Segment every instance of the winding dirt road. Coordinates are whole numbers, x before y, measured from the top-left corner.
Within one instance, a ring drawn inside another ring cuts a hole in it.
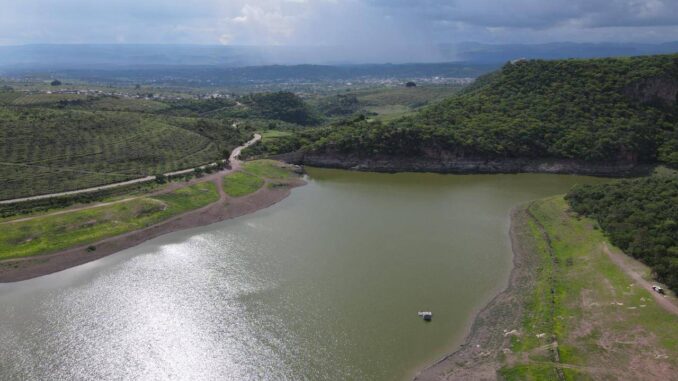
[[[156,176],[147,176],[145,177],[116,183],[70,191],[33,196],[0,201],[0,204],[8,204],[45,199],[56,197],[74,195],[99,191],[135,184],[153,181],[156,179]],[[255,134],[253,138],[245,144],[234,149],[229,159],[233,170],[239,168],[240,162],[238,158],[243,149],[252,145],[261,139],[261,135]],[[165,173],[164,175],[169,177],[192,173],[196,168],[191,168],[187,169]],[[202,169],[219,164],[215,162],[200,167]]]

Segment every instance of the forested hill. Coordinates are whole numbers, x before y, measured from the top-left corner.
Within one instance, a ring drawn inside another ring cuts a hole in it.
[[[499,71],[481,78],[462,94],[427,108],[415,115],[387,124],[361,119],[317,131],[301,140],[307,150],[317,153],[340,153],[362,156],[436,156],[442,152],[456,157],[576,159],[593,162],[653,163],[658,161],[678,166],[678,54],[671,55],[621,58],[549,61],[537,60],[509,62]]]
[[[670,176],[668,177],[653,177],[617,182],[603,185],[574,187],[566,197],[573,209],[577,212],[596,219],[611,241],[627,253],[649,265],[659,280],[666,283],[673,291],[678,291],[678,177]]]

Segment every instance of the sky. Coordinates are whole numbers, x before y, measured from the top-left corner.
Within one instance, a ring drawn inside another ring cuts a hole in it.
[[[0,45],[13,45],[43,43],[146,43],[277,46],[350,46],[360,50],[377,46],[409,46],[472,41],[486,43],[540,43],[565,41],[584,42],[661,42],[678,40],[678,0],[255,0],[0,0]]]

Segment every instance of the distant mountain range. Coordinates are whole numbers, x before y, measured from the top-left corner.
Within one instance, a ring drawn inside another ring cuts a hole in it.
[[[586,58],[609,56],[627,56],[671,53],[678,52],[678,41],[660,44],[614,43],[556,43],[533,45],[496,45],[473,43],[465,43],[424,46],[402,47],[396,50],[377,47],[372,52],[357,52],[348,47],[266,47],[244,46],[168,45],[111,44],[107,45],[40,45],[0,46],[0,68],[29,70],[72,69],[115,67],[133,67],[154,65],[173,66],[205,66],[238,67],[248,66],[313,64],[328,65],[359,64],[456,62],[463,61],[469,63],[499,64],[517,58],[541,58],[545,59]]]
[[[678,41],[660,44],[618,43],[569,43],[571,42],[526,45],[528,44],[497,45],[470,43],[464,43],[453,45],[442,45],[443,55],[457,58],[458,60],[476,63],[503,63],[517,58],[542,59],[592,58],[665,54],[678,53]]]

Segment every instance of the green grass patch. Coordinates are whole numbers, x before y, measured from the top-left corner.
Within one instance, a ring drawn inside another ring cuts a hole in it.
[[[511,367],[506,367],[499,370],[499,373],[505,381],[510,381],[516,380],[529,381],[557,380],[557,375],[554,368],[552,366],[540,364],[532,364],[528,365],[519,365]]]
[[[286,131],[272,130],[269,130],[261,132],[262,140],[262,141],[273,140],[278,138],[292,136],[293,134],[292,132]]]
[[[224,178],[224,190],[230,197],[241,197],[253,193],[262,187],[264,183],[264,180],[257,176],[243,172],[235,172],[230,174]]]
[[[207,205],[218,200],[219,196],[215,184],[207,182],[184,188],[165,195],[135,199],[127,202],[68,213],[59,215],[39,217],[28,221],[4,224],[0,230],[0,259],[18,258],[49,253],[80,245],[92,243],[103,239],[146,227],[187,211]]]
[[[637,361],[662,362],[678,366],[678,319],[657,305],[648,291],[632,285],[633,281],[609,259],[602,249],[606,243],[614,250],[600,230],[593,228],[594,222],[587,218],[578,217],[569,210],[562,196],[535,201],[529,208],[532,217],[521,228],[530,235],[532,249],[539,259],[536,281],[527,300],[520,336],[512,339],[511,348],[513,358],[528,358],[533,362],[514,361],[499,371],[506,380],[541,380],[556,379],[555,368],[549,363],[553,360],[547,351],[538,348],[551,342],[551,336],[556,338],[561,363],[573,366],[561,370],[567,380],[590,379],[587,368],[595,368],[609,373],[610,379],[624,375],[633,380],[633,374],[623,373],[635,355]],[[657,359],[652,353],[661,353],[666,356],[666,360]]]
[[[254,160],[243,164],[243,169],[247,172],[260,177],[272,179],[287,179],[291,174],[291,170],[278,161],[272,160]]]

